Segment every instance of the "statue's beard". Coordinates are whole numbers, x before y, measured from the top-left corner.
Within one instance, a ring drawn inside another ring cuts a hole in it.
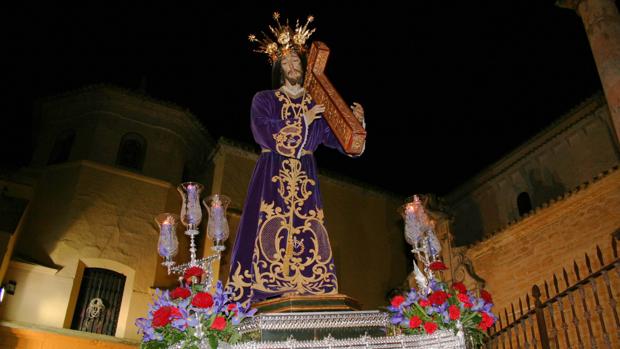
[[[297,85],[301,84],[302,78],[302,76],[300,72],[299,73],[298,71],[296,76],[291,76],[291,74],[286,74],[285,76],[285,80],[291,85]]]

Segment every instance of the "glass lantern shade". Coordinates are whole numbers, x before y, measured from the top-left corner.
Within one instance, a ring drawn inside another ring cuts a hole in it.
[[[399,211],[405,221],[405,238],[408,243],[415,246],[424,236],[425,233],[433,228],[432,223],[424,208],[423,203],[417,195],[414,195],[406,204],[400,207]]]
[[[179,215],[168,213],[163,213],[157,216],[155,220],[159,227],[160,231],[158,243],[158,254],[168,262],[172,260],[172,258],[176,256],[178,252],[178,242],[176,234],[176,227],[179,221]]]
[[[214,241],[216,247],[221,246],[221,243],[227,240],[229,236],[229,231],[228,222],[226,216],[226,211],[231,201],[229,197],[219,194],[214,194],[204,199],[203,203],[208,213],[207,235],[209,239]]]
[[[196,230],[202,219],[202,213],[200,205],[200,196],[204,188],[204,186],[198,183],[192,182],[187,182],[179,185],[177,189],[181,195],[183,201],[182,205],[180,218],[182,223],[192,232]]]

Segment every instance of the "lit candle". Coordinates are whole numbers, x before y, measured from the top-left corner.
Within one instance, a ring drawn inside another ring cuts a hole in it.
[[[175,243],[174,219],[171,217],[167,217],[161,225],[160,230],[160,237],[158,247],[158,251],[160,255],[165,258],[169,258],[174,256],[176,254],[178,246]]]
[[[215,230],[214,233],[214,238],[218,241],[223,239],[223,229],[224,211],[219,198],[216,198],[213,204],[212,213],[213,220]]]

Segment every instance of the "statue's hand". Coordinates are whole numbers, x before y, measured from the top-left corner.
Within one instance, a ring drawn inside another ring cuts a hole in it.
[[[321,104],[317,104],[314,106],[304,114],[305,121],[307,125],[309,125],[316,119],[320,118],[319,114],[324,112],[325,111],[325,107]]]
[[[358,120],[359,122],[363,124],[364,120],[364,110],[361,104],[354,102],[351,108],[354,115]]]

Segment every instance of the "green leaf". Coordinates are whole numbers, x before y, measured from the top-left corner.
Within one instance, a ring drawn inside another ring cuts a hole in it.
[[[217,349],[218,343],[217,337],[215,336],[209,336],[209,344],[212,349]]]

